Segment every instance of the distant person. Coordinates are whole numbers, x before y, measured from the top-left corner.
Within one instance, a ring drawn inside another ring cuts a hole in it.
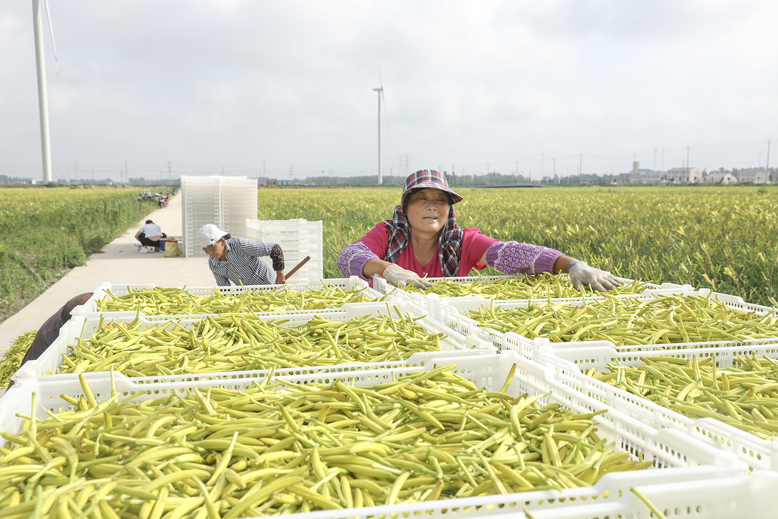
[[[212,224],[205,224],[198,232],[198,238],[203,249],[210,257],[208,261],[209,266],[219,286],[229,286],[231,281],[236,285],[248,285],[285,284],[284,270],[285,266],[283,252],[279,244],[253,241],[243,238],[233,238],[227,233]],[[272,262],[272,266],[266,261],[259,259],[268,256]]]
[[[31,345],[23,358],[20,366],[23,366],[26,362],[38,359],[58,337],[61,328],[70,320],[72,310],[76,307],[84,304],[92,297],[93,293],[84,293],[71,299],[44,322],[37,332]],[[9,387],[14,383],[11,380]]]
[[[345,277],[355,275],[368,280],[377,274],[399,288],[409,285],[428,289],[432,284],[423,277],[467,277],[474,266],[479,271],[488,265],[506,274],[568,273],[574,286],[589,285],[596,290],[606,292],[620,283],[608,272],[595,268],[551,248],[512,241],[502,241],[483,235],[478,228],[460,228],[457,224],[453,205],[464,199],[449,187],[446,177],[436,170],[421,170],[410,175],[405,181],[400,205],[396,206],[391,220],[379,223],[362,238],[345,247],[340,254],[336,265]]]
[[[151,220],[146,220],[145,225],[142,226],[134,237],[141,243],[136,245],[141,253],[150,252],[149,247],[153,250],[157,250],[159,246],[159,241],[163,238],[167,238],[166,234],[162,232],[161,228]]]

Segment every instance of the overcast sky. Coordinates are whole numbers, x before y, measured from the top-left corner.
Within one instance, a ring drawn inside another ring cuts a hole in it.
[[[455,173],[515,172],[576,174],[580,159],[585,173],[628,172],[635,156],[644,168],[682,167],[689,147],[690,166],[711,169],[765,165],[769,140],[778,140],[778,2],[741,0],[323,1],[144,0],[118,1],[49,0],[59,61],[59,79],[43,7],[53,178],[73,177],[77,161],[80,178],[118,178],[126,162],[130,177],[167,175],[169,160],[174,174],[235,174],[297,179],[320,174],[377,174],[377,93],[380,66],[386,102],[383,124],[383,174],[435,166]],[[0,175],[43,178],[31,0],[8,0],[0,4]],[[774,142],[770,163],[778,166],[778,144]]]

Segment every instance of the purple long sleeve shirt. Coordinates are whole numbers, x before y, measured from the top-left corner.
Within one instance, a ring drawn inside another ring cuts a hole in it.
[[[556,260],[563,254],[559,251],[541,246],[510,241],[508,242],[496,241],[488,249],[486,255],[487,264],[506,274],[518,274],[531,275],[546,272],[553,272],[553,266]],[[364,265],[371,259],[383,259],[384,255],[380,256],[359,239],[344,248],[340,254],[337,263],[339,269],[344,276],[357,276],[363,279],[367,279],[363,274]]]

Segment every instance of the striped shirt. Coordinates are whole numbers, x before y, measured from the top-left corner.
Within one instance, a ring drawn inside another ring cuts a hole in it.
[[[275,244],[271,243],[253,241],[243,238],[229,238],[225,243],[227,260],[223,261],[209,257],[209,266],[219,286],[229,286],[231,281],[236,285],[261,285],[270,284],[275,278],[275,273],[269,263],[258,258],[262,256],[269,256]]]

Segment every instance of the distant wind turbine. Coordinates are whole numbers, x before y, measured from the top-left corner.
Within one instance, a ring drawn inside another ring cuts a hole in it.
[[[41,138],[44,179],[45,182],[52,182],[50,151],[48,113],[45,69],[45,62],[43,51],[42,22],[40,8],[40,0],[33,0],[33,10],[34,32],[36,59],[39,103]],[[58,78],[58,64],[56,48],[50,14],[48,0],[44,0],[49,24],[54,52],[56,69]]]
[[[379,69],[379,77],[380,87],[372,90],[378,93],[378,184],[381,185],[383,180],[382,175],[382,144],[381,111],[382,98],[384,102],[384,109],[386,112],[384,93],[384,89],[380,69],[380,61],[378,65]]]

